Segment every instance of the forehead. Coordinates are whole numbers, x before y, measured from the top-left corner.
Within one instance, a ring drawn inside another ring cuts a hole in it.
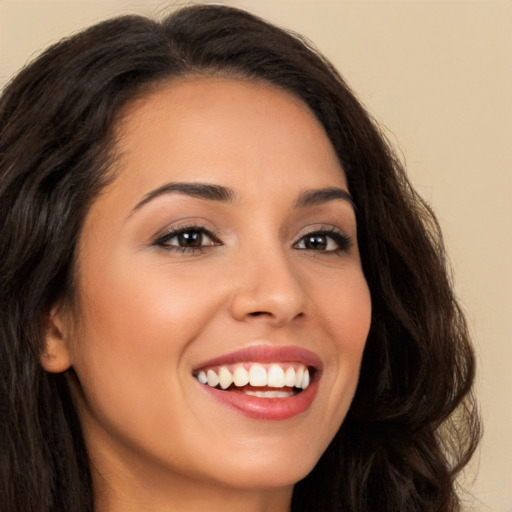
[[[226,184],[235,185],[249,179],[257,180],[263,188],[266,177],[271,179],[275,185],[290,186],[292,181],[307,187],[319,186],[319,180],[324,181],[323,185],[333,184],[346,186],[345,178],[334,150],[322,126],[306,104],[290,93],[265,82],[221,77],[195,77],[173,81],[129,105],[117,127],[118,171],[134,184],[149,188],[161,185],[171,174],[174,180],[213,182],[228,180]]]

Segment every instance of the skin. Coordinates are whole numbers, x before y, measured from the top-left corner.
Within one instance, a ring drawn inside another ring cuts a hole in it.
[[[52,312],[43,364],[48,371],[63,371],[72,365],[77,375],[74,391],[92,463],[98,511],[288,511],[293,485],[312,469],[344,419],[356,388],[363,349],[370,325],[371,303],[358,252],[355,214],[350,202],[340,197],[297,209],[295,202],[304,191],[334,186],[349,192],[343,171],[321,124],[299,99],[267,84],[219,77],[193,78],[168,83],[130,106],[118,126],[116,178],[90,207],[81,237],[77,269],[78,299],[74,308],[56,304]],[[203,361],[256,344],[303,347],[317,354],[323,365],[317,396],[307,411],[283,422],[250,418],[212,399],[191,373]],[[175,192],[147,199],[149,193],[171,182],[207,183],[231,188],[234,196],[230,201],[206,199]],[[214,233],[197,252],[179,250],[177,237],[166,239],[166,247],[154,243],[170,230],[182,226],[201,225]],[[352,241],[342,248],[331,236],[324,236],[325,246],[306,247],[305,234],[326,230],[341,232]]]

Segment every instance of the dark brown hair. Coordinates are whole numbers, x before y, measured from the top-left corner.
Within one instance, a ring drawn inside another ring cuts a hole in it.
[[[93,492],[87,454],[65,375],[44,373],[40,365],[45,314],[57,298],[71,296],[73,284],[73,263],[83,220],[91,202],[105,184],[114,158],[112,130],[125,105],[158,82],[185,75],[219,73],[267,81],[291,92],[308,104],[326,130],[344,169],[357,211],[358,235],[363,268],[372,296],[372,324],[363,359],[360,382],[346,420],[311,474],[295,486],[292,511],[401,512],[460,511],[454,478],[469,459],[479,438],[479,424],[470,392],[475,370],[467,329],[450,284],[440,231],[432,212],[411,187],[400,164],[374,123],[334,68],[305,41],[240,10],[218,6],[195,6],[179,10],[160,23],[135,15],[105,21],[53,46],[17,75],[6,88],[0,100],[0,402],[1,481],[0,494],[2,512],[93,511]]]

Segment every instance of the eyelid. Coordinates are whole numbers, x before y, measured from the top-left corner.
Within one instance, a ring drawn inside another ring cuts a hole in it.
[[[160,239],[165,237],[174,232],[178,232],[186,230],[203,230],[216,236],[218,228],[209,221],[202,217],[190,216],[186,217],[177,218],[170,222],[168,222],[161,228],[154,232],[154,233],[151,237],[152,243]]]
[[[327,254],[334,254],[348,251],[353,246],[354,242],[353,237],[349,235],[346,231],[336,226],[332,225],[321,224],[319,225],[308,226],[307,231],[302,233],[294,244],[294,248],[300,242],[304,240],[306,237],[317,234],[330,237],[340,246],[334,250],[315,251],[318,252],[323,252]],[[314,249],[309,249],[305,248],[301,250],[309,250],[314,251]]]
[[[180,250],[181,252],[203,250],[206,248],[221,245],[219,238],[216,233],[217,230],[210,228],[199,222],[195,221],[192,221],[185,224],[179,224],[167,229],[163,233],[162,231],[154,237],[151,246],[156,247],[164,248],[168,250]],[[212,240],[213,244],[196,247],[182,247],[169,245],[165,243],[175,237],[188,231],[197,231],[202,233]]]

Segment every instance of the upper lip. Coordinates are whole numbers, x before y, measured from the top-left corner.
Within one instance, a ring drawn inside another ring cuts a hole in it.
[[[297,362],[302,363],[317,370],[321,370],[322,364],[321,359],[316,354],[309,350],[295,346],[277,346],[264,344],[260,344],[244,348],[236,351],[221,355],[198,364],[194,369],[194,372],[205,368],[244,362],[274,363],[285,362]]]

